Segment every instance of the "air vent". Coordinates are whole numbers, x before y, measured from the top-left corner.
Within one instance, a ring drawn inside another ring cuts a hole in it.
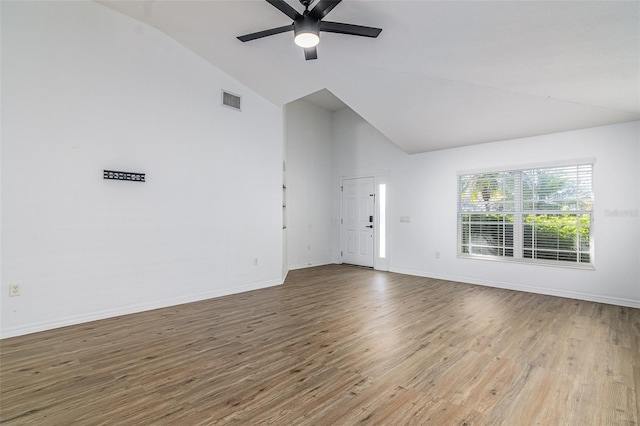
[[[238,111],[241,111],[241,97],[237,95],[230,93],[226,91],[222,91],[222,104],[227,107],[231,108]]]

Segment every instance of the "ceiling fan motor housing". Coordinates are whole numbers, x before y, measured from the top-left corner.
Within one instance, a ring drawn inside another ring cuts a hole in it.
[[[313,16],[302,16],[298,18],[294,22],[294,36],[297,36],[302,33],[312,33],[319,37],[320,27],[320,21],[312,17]]]

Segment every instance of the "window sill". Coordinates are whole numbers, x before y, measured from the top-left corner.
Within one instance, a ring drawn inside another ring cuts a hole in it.
[[[510,258],[488,256],[478,255],[458,254],[456,258],[464,259],[478,260],[503,263],[510,263],[531,265],[557,267],[567,269],[590,270],[595,270],[595,266],[591,263],[589,264],[582,264],[570,262],[564,262],[541,260],[516,259]]]

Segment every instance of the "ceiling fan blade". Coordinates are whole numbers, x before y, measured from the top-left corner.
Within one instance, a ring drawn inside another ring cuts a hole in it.
[[[302,16],[291,6],[283,0],[265,0],[268,2],[286,15],[294,21]]]
[[[320,31],[330,32],[344,34],[376,38],[380,33],[383,29],[378,28],[349,24],[325,21],[320,21]]]
[[[305,57],[306,60],[313,60],[317,59],[317,51],[316,47],[312,47],[310,48],[306,48],[304,49]]]
[[[280,27],[249,34],[237,37],[240,41],[245,42],[265,37],[285,32],[289,31],[293,31],[295,25],[291,24],[289,25]]]
[[[339,4],[343,0],[320,0],[312,10],[310,11],[310,15],[319,20],[323,19],[329,12]]]

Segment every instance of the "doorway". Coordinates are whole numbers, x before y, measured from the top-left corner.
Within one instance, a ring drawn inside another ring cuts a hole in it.
[[[341,261],[344,263],[372,268],[374,264],[375,206],[375,182],[373,177],[343,179],[342,183],[341,242]]]

